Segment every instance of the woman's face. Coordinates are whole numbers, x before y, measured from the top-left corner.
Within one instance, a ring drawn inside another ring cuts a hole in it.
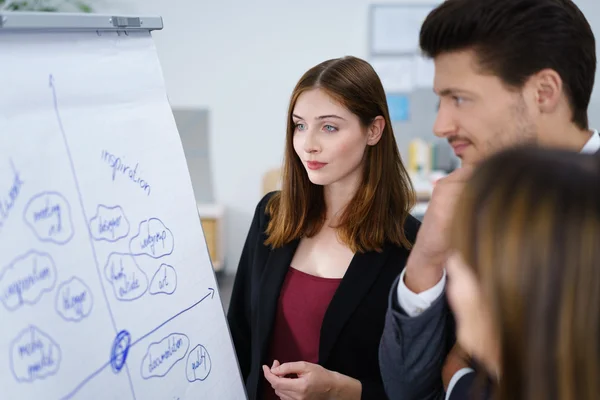
[[[467,265],[459,254],[455,253],[449,259],[447,267],[448,278],[447,293],[448,300],[456,318],[457,328],[457,340],[460,346],[469,354],[487,367],[491,374],[496,374],[499,370],[499,340],[497,331],[494,327],[494,320],[488,303],[481,289],[479,281],[471,268]]]
[[[343,182],[353,184],[358,182],[362,172],[364,156],[367,146],[376,144],[379,137],[371,134],[372,129],[365,129],[361,124],[359,118],[347,109],[333,100],[326,92],[320,89],[312,89],[301,94],[296,101],[292,116],[295,127],[293,142],[296,153],[304,165],[310,180],[313,184],[326,186]]]

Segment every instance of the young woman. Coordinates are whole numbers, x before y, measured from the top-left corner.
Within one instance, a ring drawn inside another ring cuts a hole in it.
[[[455,218],[453,245],[457,252],[449,259],[447,296],[457,321],[457,339],[462,349],[476,360],[491,382],[489,399],[504,400],[552,399],[557,400],[594,400],[600,398],[600,237],[600,155],[587,155],[564,151],[521,148],[503,152],[484,162],[474,175],[462,195]],[[481,399],[488,396],[474,397],[465,393],[463,399]]]
[[[365,61],[351,56],[324,62],[306,72],[293,91],[288,116],[282,190],[267,195],[258,204],[240,260],[227,319],[250,399],[385,399],[385,395],[378,366],[378,346],[383,329],[388,296],[392,284],[404,266],[420,223],[408,214],[415,202],[415,195],[395,141],[383,87],[373,68]]]

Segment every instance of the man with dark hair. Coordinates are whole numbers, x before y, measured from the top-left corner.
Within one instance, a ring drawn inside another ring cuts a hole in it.
[[[390,292],[390,304],[380,348],[380,362],[385,388],[390,399],[466,399],[465,394],[471,389],[474,374],[466,357],[460,356],[460,350],[456,348],[448,354],[455,342],[454,321],[444,294],[446,280],[445,265],[450,250],[448,237],[454,205],[474,165],[494,152],[514,145],[529,143],[584,152],[597,152],[600,148],[600,136],[588,126],[587,112],[594,83],[596,68],[595,40],[589,22],[571,0],[446,0],[430,13],[421,28],[420,45],[426,56],[433,58],[435,65],[434,89],[440,99],[438,115],[434,127],[435,136],[447,139],[464,166],[436,184],[429,206],[405,269]]]

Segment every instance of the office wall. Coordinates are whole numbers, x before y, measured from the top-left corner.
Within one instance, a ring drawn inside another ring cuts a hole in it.
[[[298,78],[310,67],[326,59],[350,54],[364,58],[368,57],[368,0],[258,0],[252,1],[224,0],[104,0],[100,11],[126,12],[161,15],[164,19],[165,29],[154,34],[166,81],[169,98],[174,107],[199,107],[209,109],[210,150],[215,200],[227,206],[227,270],[234,272],[256,203],[260,198],[261,176],[265,171],[280,164],[282,156],[286,110],[290,94]],[[579,4],[590,20],[600,39],[600,4],[595,0],[579,0]],[[410,0],[406,3],[433,3],[425,0]],[[375,3],[402,3],[398,1],[380,0]],[[595,100],[600,103],[600,92],[596,89]]]
[[[600,57],[600,1],[596,0],[573,0],[575,2],[585,15],[592,27],[596,40],[597,57]],[[589,112],[590,123],[592,127],[600,130],[600,70],[597,70],[595,84],[595,88],[592,97]]]

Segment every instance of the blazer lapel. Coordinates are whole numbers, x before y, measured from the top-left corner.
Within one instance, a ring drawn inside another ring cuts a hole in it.
[[[272,250],[269,256],[262,276],[260,285],[257,312],[258,342],[259,358],[262,362],[268,350],[268,345],[273,325],[281,288],[299,242],[298,239],[282,247]]]
[[[321,332],[319,354],[319,362],[322,364],[326,362],[335,343],[344,326],[369,290],[377,278],[381,269],[390,255],[385,246],[383,252],[379,253],[375,251],[355,254],[325,314],[322,325]]]

